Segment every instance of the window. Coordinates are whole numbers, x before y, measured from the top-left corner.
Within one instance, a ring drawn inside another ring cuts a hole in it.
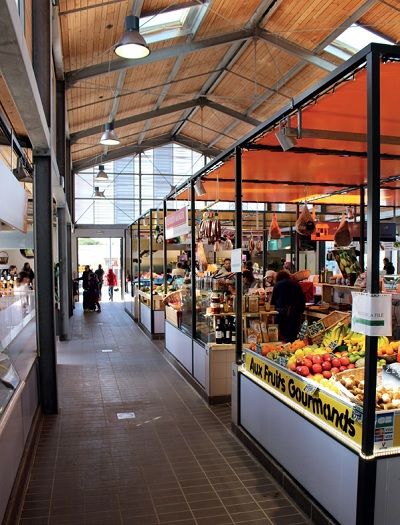
[[[146,17],[140,18],[140,32],[145,38],[147,43],[160,41],[195,33],[204,16],[208,6],[208,2],[203,2],[198,5],[171,10],[167,10],[158,14]]]
[[[172,186],[177,186],[198,171],[204,165],[205,157],[197,152],[174,143],[170,143],[158,148],[148,150],[140,155],[132,156],[106,163],[105,169],[108,179],[95,179],[98,172],[98,166],[79,172],[75,177],[75,219],[77,224],[130,224],[140,215],[149,209],[161,206],[164,198],[170,191]],[[96,189],[105,196],[96,196]]]
[[[353,24],[335,39],[332,43],[325,47],[325,51],[326,51],[344,60],[348,59],[356,53],[371,43],[393,44],[393,42],[388,40],[365,28],[357,24]]]

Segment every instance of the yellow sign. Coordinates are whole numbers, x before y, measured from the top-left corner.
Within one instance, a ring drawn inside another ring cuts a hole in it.
[[[311,385],[309,382],[302,380],[300,376],[298,378],[249,352],[246,352],[245,363],[246,371],[268,386],[271,387],[298,405],[301,410],[304,410],[337,431],[342,433],[351,440],[357,444],[361,444],[362,430],[361,424],[352,418],[352,411],[350,407],[321,390],[316,389],[316,393],[306,387]]]

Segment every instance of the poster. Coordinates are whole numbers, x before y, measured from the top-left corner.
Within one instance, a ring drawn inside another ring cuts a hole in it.
[[[231,252],[231,268],[232,272],[236,273],[240,273],[242,270],[242,249],[240,248],[236,248],[238,249],[233,249]]]
[[[352,292],[352,297],[353,301],[352,308],[352,323],[351,330],[369,336],[392,336],[392,298],[390,294],[373,294],[356,292]]]
[[[165,219],[166,232],[165,233],[165,239],[170,239],[184,235],[190,232],[188,217],[188,207],[183,207],[183,208],[167,215]]]

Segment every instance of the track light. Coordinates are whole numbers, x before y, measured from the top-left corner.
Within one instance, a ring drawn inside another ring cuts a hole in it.
[[[205,195],[206,194],[206,190],[203,183],[201,179],[200,178],[195,182],[194,187],[194,188],[196,196],[201,197]]]
[[[146,57],[150,54],[150,50],[145,40],[139,31],[139,18],[132,15],[130,15],[125,18],[125,30],[115,46],[114,51],[120,57],[128,59],[138,59]]]
[[[100,142],[100,144],[108,146],[117,145],[120,143],[120,142],[114,130],[114,124],[113,122],[109,122],[105,124],[105,130],[101,137]]]
[[[285,128],[283,128],[278,131],[275,135],[279,143],[283,150],[284,151],[290,150],[290,149],[294,147],[297,143],[296,139],[293,137],[288,136],[285,132]]]
[[[104,190],[102,191],[100,191],[99,187],[94,187],[95,192],[94,193],[94,197],[96,197],[105,198],[104,194]]]
[[[95,178],[97,179],[95,180],[108,180],[108,176],[106,172],[103,170],[105,170],[105,166],[103,165],[99,165],[99,170]]]

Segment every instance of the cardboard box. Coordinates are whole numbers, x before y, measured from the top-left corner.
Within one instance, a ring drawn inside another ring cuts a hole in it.
[[[182,312],[175,309],[167,305],[165,307],[165,317],[167,321],[168,321],[175,326],[179,328],[181,324],[182,314]]]

